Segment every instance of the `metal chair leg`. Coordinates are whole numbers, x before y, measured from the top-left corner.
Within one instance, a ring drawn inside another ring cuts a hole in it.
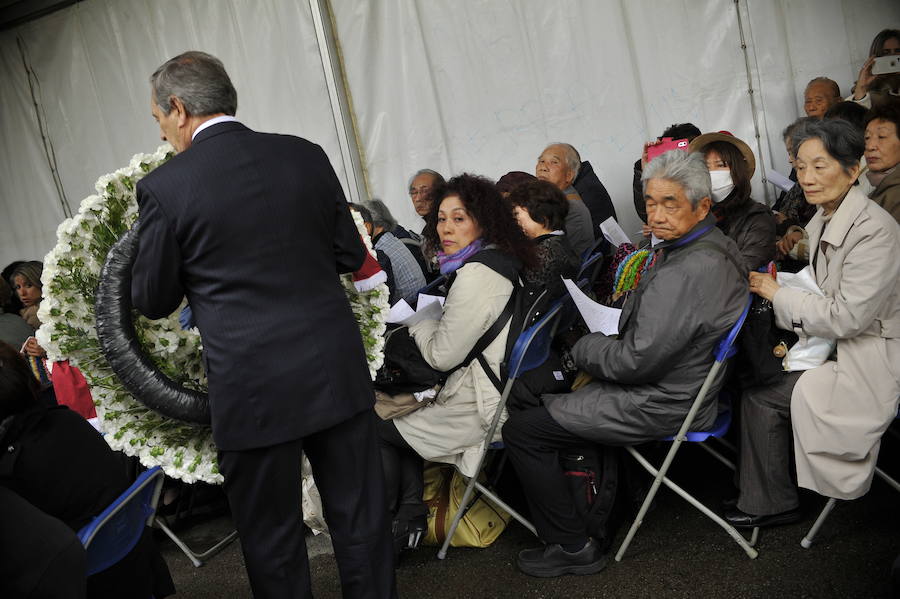
[[[627,447],[628,452],[649,472],[655,476],[654,482],[647,496],[626,537],[615,556],[616,561],[621,561],[636,532],[642,523],[644,517],[660,485],[664,484],[683,498],[709,518],[721,526],[744,551],[752,560],[758,556],[758,551],[753,547],[757,539],[758,529],[755,529],[749,542],[731,525],[665,476],[665,471],[656,469],[635,449]],[[667,469],[669,464],[664,464],[663,468]],[[674,455],[674,451],[670,450],[670,454]]]
[[[806,535],[801,541],[801,547],[808,549],[811,545],[820,528],[837,503],[837,499],[830,497],[827,503]]]
[[[154,520],[154,525],[160,528],[179,548],[189,559],[195,567],[199,568],[210,558],[221,551],[239,536],[236,530],[230,533],[207,550],[199,553],[193,550],[176,535],[165,523],[160,517]]]

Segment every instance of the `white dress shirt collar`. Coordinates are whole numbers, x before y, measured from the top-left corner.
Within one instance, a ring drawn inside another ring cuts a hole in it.
[[[205,129],[216,124],[226,122],[237,122],[237,120],[234,116],[226,115],[222,115],[210,119],[204,122],[196,128],[197,129],[193,132],[191,140],[193,141],[200,132]]]

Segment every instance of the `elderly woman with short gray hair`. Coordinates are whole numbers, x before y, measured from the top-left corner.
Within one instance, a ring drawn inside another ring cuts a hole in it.
[[[735,527],[768,526],[793,522],[800,518],[798,492],[789,472],[792,449],[799,486],[832,498],[853,499],[865,494],[870,486],[883,432],[896,417],[900,382],[900,236],[900,228],[891,216],[853,186],[859,173],[864,141],[858,129],[841,119],[800,123],[792,138],[797,174],[807,201],[818,208],[806,227],[810,237],[812,275],[824,295],[779,285],[769,274],[750,273],[750,291],[772,302],[778,327],[796,332],[802,341],[811,335],[836,341],[835,351],[822,365],[804,371],[788,372],[774,385],[745,390],[741,404],[740,493],[736,507],[725,514]]]

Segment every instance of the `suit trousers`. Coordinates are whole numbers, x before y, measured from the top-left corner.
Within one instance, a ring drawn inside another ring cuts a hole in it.
[[[366,410],[333,427],[296,440],[272,446],[238,451],[219,451],[219,465],[225,479],[224,486],[240,538],[251,587],[256,599],[312,598],[301,504],[301,452],[305,452],[311,464],[317,487],[322,498],[324,514],[330,533],[345,598],[396,598],[392,542],[373,410]]]
[[[588,539],[585,521],[579,516],[559,458],[560,450],[591,443],[569,432],[555,421],[544,406],[521,411],[512,412],[503,427],[502,434],[508,458],[515,468],[524,490],[531,512],[532,520],[543,542],[567,545],[585,544]]]
[[[737,507],[743,512],[755,515],[771,515],[798,508],[799,500],[797,486],[792,476],[793,454],[793,437],[790,414],[791,394],[802,372],[790,372],[783,375],[780,381],[772,385],[746,389],[741,398],[740,445],[738,475],[740,492]]]

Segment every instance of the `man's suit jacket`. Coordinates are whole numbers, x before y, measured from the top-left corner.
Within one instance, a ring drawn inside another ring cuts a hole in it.
[[[254,132],[237,122],[224,122],[200,131],[190,147],[146,176],[137,186],[140,248],[133,269],[132,294],[135,306],[149,318],[160,318],[173,312],[186,294],[203,339],[214,439],[220,450],[239,450],[275,445],[331,427],[372,406],[374,398],[360,332],[337,274],[360,268],[366,252],[350,214],[338,180],[322,148],[298,137]]]

